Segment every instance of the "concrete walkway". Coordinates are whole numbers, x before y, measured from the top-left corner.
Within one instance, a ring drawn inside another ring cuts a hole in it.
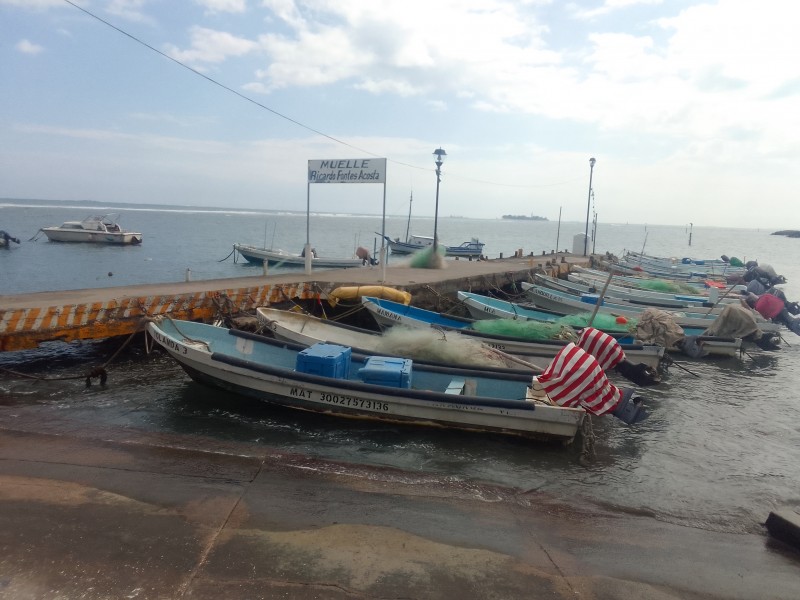
[[[648,516],[583,511],[541,494],[501,488],[457,484],[406,484],[402,473],[378,468],[346,466],[251,445],[187,436],[105,428],[94,431],[55,419],[37,419],[36,411],[18,414],[10,407],[0,410],[0,598],[4,600],[77,599],[313,599],[642,599],[795,599],[800,597],[800,557],[764,536],[723,534],[665,524]]]

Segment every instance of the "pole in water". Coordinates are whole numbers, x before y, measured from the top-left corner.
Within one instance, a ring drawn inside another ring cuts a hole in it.
[[[190,282],[191,280],[191,269],[187,267],[185,273],[185,280],[186,282]]]

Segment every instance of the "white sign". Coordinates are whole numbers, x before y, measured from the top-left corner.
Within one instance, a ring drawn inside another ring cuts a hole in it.
[[[386,183],[386,158],[372,158],[370,159],[315,160],[308,160],[308,183]]]

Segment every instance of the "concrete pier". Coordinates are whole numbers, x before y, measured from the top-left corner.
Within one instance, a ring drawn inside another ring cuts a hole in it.
[[[436,308],[441,297],[454,297],[457,290],[476,291],[492,290],[521,281],[531,281],[534,270],[567,271],[572,264],[587,264],[587,257],[564,254],[554,254],[482,261],[447,260],[443,269],[423,269],[400,265],[386,267],[385,272],[380,266],[355,269],[319,271],[307,276],[302,272],[200,281],[185,280],[181,282],[0,296],[0,351],[14,351],[34,348],[44,341],[60,340],[65,341],[100,339],[131,334],[141,328],[145,318],[165,315],[177,319],[211,321],[216,315],[252,311],[257,307],[294,300],[324,299],[337,286],[384,285],[411,292],[415,305]]]

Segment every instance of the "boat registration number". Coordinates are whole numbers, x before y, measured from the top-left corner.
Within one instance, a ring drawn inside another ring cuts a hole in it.
[[[389,411],[389,404],[386,402],[361,398],[348,395],[323,392],[316,392],[299,388],[293,388],[289,391],[291,396],[299,397],[314,401],[348,407],[387,412]]]

